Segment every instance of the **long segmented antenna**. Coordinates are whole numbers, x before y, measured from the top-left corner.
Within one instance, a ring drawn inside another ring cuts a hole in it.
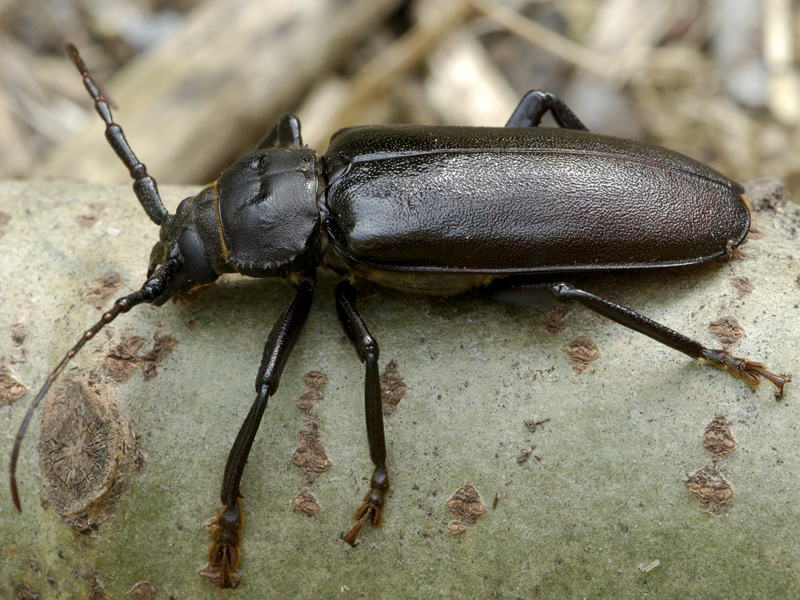
[[[138,291],[120,298],[115,301],[113,306],[95,325],[85,332],[79,341],[66,354],[51,373],[31,404],[17,433],[10,461],[10,486],[14,504],[21,513],[21,507],[16,480],[16,467],[22,440],[35,410],[47,393],[54,382],[63,371],[68,362],[106,325],[112,322],[119,314],[128,312],[132,308],[140,304],[150,302],[159,296],[164,292],[173,272],[179,268],[179,262],[173,258],[166,261]]]
[[[160,197],[155,179],[148,175],[145,165],[139,162],[128,143],[120,126],[114,122],[109,105],[96,82],[90,74],[77,49],[74,45],[67,43],[66,49],[71,59],[82,76],[85,87],[94,101],[95,109],[106,124],[106,137],[109,143],[123,163],[128,168],[131,178],[134,179],[133,189],[139,201],[147,214],[154,223],[161,225],[168,215]]]

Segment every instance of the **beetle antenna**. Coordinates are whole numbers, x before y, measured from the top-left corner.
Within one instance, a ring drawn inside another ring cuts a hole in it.
[[[163,204],[158,191],[155,179],[148,175],[145,165],[137,159],[125,137],[122,128],[114,122],[107,97],[98,84],[90,74],[76,47],[68,42],[66,49],[71,59],[82,76],[85,87],[94,101],[95,109],[106,124],[106,139],[129,171],[131,178],[134,179],[133,189],[144,210],[155,224],[160,225],[167,218],[168,213]]]
[[[174,272],[178,270],[180,263],[175,259],[171,259],[162,264],[158,269],[138,291],[117,299],[111,309],[102,316],[100,320],[83,334],[78,342],[72,347],[48,376],[46,381],[32,402],[17,433],[10,461],[10,487],[14,504],[21,513],[21,507],[16,480],[16,467],[22,440],[35,410],[68,363],[83,347],[90,340],[108,324],[115,320],[119,314],[126,313],[133,307],[143,303],[151,302],[163,294]]]

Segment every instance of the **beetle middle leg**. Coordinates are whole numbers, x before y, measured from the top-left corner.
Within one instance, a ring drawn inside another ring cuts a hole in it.
[[[562,100],[553,94],[536,90],[531,90],[524,96],[505,126],[510,127],[538,127],[545,113],[550,111],[557,123],[562,128],[589,131],[582,122]]]
[[[489,291],[492,298],[508,304],[524,306],[538,306],[576,302],[616,322],[696,359],[702,359],[742,379],[750,386],[758,386],[761,376],[775,384],[779,391],[777,399],[782,398],[784,385],[790,381],[789,377],[768,372],[763,364],[732,356],[727,351],[706,348],[698,342],[627,308],[565,283],[527,283],[514,280],[504,280],[491,285]]]
[[[386,463],[386,450],[383,421],[381,393],[378,364],[379,350],[378,344],[369,332],[357,308],[357,291],[348,281],[341,281],[337,286],[335,292],[337,312],[340,322],[357,352],[360,360],[365,364],[365,409],[368,441],[371,459],[375,467],[370,484],[370,489],[364,498],[364,502],[357,510],[355,514],[356,523],[347,534],[341,534],[341,539],[354,547],[359,533],[369,519],[375,528],[381,524],[382,512],[390,485]]]
[[[235,587],[239,579],[234,570],[242,558],[239,546],[243,523],[242,511],[239,500],[242,496],[239,487],[241,479],[249,454],[269,397],[276,392],[281,374],[293,347],[301,332],[309,313],[315,284],[311,276],[299,284],[296,295],[289,306],[275,324],[265,345],[263,356],[256,381],[257,396],[236,438],[228,457],[224,474],[221,495],[222,508],[217,515],[211,534],[213,544],[209,552],[209,564],[219,569],[219,586],[223,588]]]

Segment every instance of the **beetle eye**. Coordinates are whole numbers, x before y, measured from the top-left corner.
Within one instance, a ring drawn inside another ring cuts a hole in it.
[[[178,239],[178,255],[182,260],[183,265],[176,279],[181,289],[186,290],[198,284],[209,283],[216,280],[218,276],[209,263],[202,240],[193,229],[186,228],[182,231]]]

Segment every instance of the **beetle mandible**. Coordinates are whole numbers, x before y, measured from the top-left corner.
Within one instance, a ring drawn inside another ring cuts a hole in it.
[[[269,397],[276,392],[284,366],[309,314],[318,267],[330,269],[340,277],[334,293],[338,317],[365,370],[365,406],[368,446],[374,468],[368,492],[355,514],[356,524],[341,538],[353,547],[364,524],[380,525],[389,485],[378,366],[379,347],[358,311],[356,282],[367,281],[409,292],[454,295],[477,287],[503,303],[526,306],[577,303],[695,359],[702,359],[756,386],[762,376],[782,390],[790,378],[769,372],[762,364],[731,356],[727,351],[711,349],[629,309],[562,282],[563,274],[573,271],[662,267],[702,263],[725,255],[742,242],[750,227],[749,209],[740,184],[679,153],[644,143],[592,134],[556,95],[535,91],[526,94],[504,128],[393,125],[352,127],[336,132],[324,156],[303,146],[298,119],[284,115],[253,152],[238,160],[196,196],[184,199],[173,214],[167,214],[154,181],[133,153],[107,103],[74,46],[66,46],[105,125],[107,140],[130,172],[136,196],[150,219],[160,227],[160,238],[152,250],[146,281],[138,291],[120,298],[59,362],[33,401],[16,436],[9,475],[14,503],[21,510],[15,475],[21,440],[36,408],[71,358],[107,324],[140,303],[163,305],[177,292],[215,281],[223,273],[284,278],[293,284],[297,294],[270,331],[256,379],[256,398],[232,446],[224,473],[208,562],[218,571],[220,588],[236,586],[243,518],[239,484]],[[550,111],[559,128],[539,128],[542,117]]]

